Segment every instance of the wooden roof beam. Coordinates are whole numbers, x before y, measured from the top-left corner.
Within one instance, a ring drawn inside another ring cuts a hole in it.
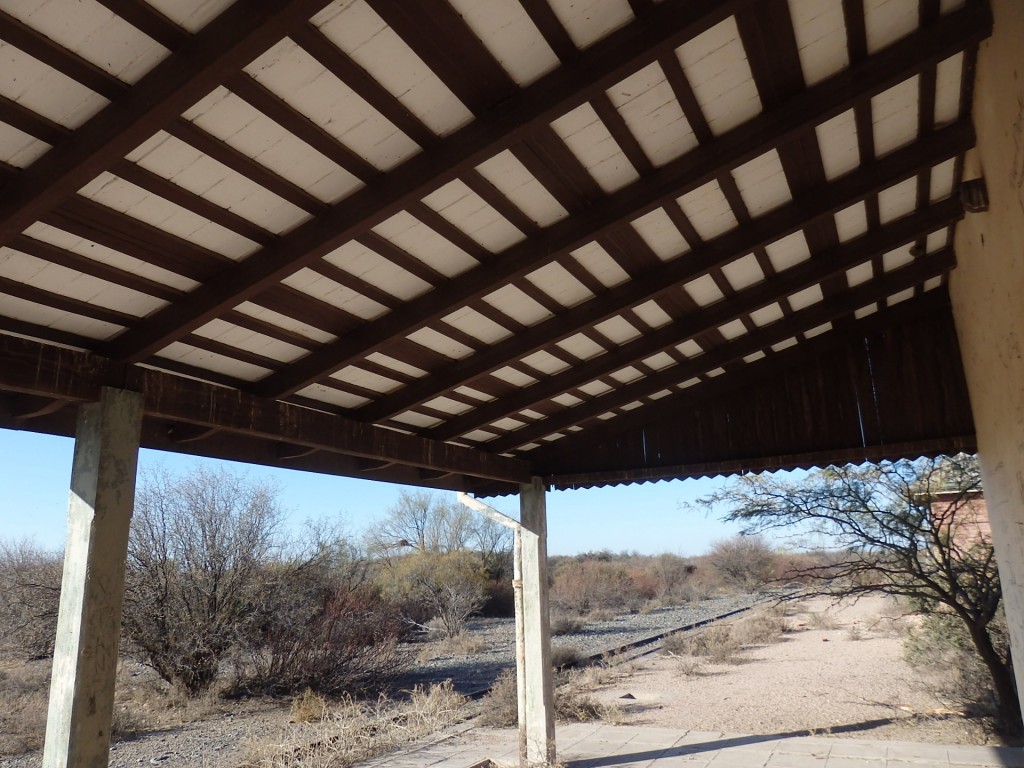
[[[740,338],[715,350],[626,385],[613,392],[564,410],[553,416],[543,419],[482,445],[487,450],[502,453],[587,421],[616,408],[667,388],[673,389],[681,382],[715,368],[740,360],[744,357],[818,326],[845,316],[877,300],[946,273],[956,264],[952,249],[946,248],[878,278],[794,313],[786,318]]]
[[[10,185],[0,208],[0,244],[8,241],[166,125],[232,75],[288,34],[288,30],[306,21],[328,4],[330,0],[298,0],[284,4],[275,0],[256,0],[232,5],[193,36],[181,43],[177,49],[134,85],[118,95],[98,77],[93,85],[114,97],[110,104],[65,140],[52,148]]]
[[[254,391],[268,397],[284,397],[357,360],[368,353],[450,313],[452,309],[479,298],[593,240],[600,235],[710,181],[776,146],[779,142],[847,110],[853,102],[866,99],[917,73],[922,68],[961,49],[975,37],[989,34],[991,18],[973,5],[948,15],[937,25],[912,35],[864,61],[859,67],[847,70],[799,94],[777,110],[763,114],[712,141],[663,166],[655,172],[592,204],[584,213],[564,219],[536,235],[505,250],[484,267],[473,269],[372,323],[367,324],[323,347],[255,385]],[[146,334],[144,327],[114,340],[110,346],[116,351],[121,340]]]
[[[860,168],[832,183],[796,199],[778,209],[640,275],[620,286],[608,290],[600,296],[542,322],[479,353],[453,363],[444,370],[416,382],[359,409],[358,417],[372,422],[393,416],[523,357],[658,296],[802,228],[821,217],[830,215],[864,198],[914,175],[922,165],[936,165],[967,150],[975,144],[971,121],[965,120],[942,129],[927,139],[891,153],[881,160]]]
[[[129,361],[139,361],[351,240],[511,145],[538,125],[545,125],[656,59],[660,51],[671,50],[715,25],[753,0],[666,0],[645,16],[595,43],[570,61],[499,104],[495,108],[336,205],[228,270],[218,279],[196,289],[186,299],[154,314],[145,327],[115,339],[103,349],[106,356]]]
[[[0,358],[6,362],[0,371],[0,390],[82,402],[95,401],[103,384],[114,384],[144,393],[144,413],[148,418],[253,438],[281,442],[348,456],[400,464],[423,469],[510,482],[527,482],[534,472],[528,462],[406,434],[287,403],[265,401],[242,392],[154,370],[118,364],[89,353],[47,345],[25,339],[0,335]]]

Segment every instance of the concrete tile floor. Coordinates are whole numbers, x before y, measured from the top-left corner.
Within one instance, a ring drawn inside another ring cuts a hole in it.
[[[597,724],[573,724],[557,728],[558,760],[569,768],[1024,768],[1024,749],[842,739],[817,736],[759,736]],[[432,742],[419,744],[363,764],[365,768],[471,768],[490,761],[498,766],[515,767],[519,759],[516,732],[463,726]]]

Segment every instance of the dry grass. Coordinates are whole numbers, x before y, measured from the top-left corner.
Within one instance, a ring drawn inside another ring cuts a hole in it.
[[[600,685],[587,669],[562,675],[554,696],[555,718],[562,722],[584,722],[600,720],[620,725],[624,720],[624,714],[619,706],[598,701],[588,694]],[[481,712],[478,724],[490,727],[512,727],[517,724],[518,714],[516,679],[514,671],[506,670],[499,676],[490,692],[481,702]]]
[[[348,697],[323,709],[318,719],[292,723],[280,736],[253,747],[251,756],[245,766],[253,768],[343,768],[388,752],[456,723],[462,719],[465,700],[453,690],[450,682],[426,688],[416,688],[406,702],[397,702],[384,698],[371,702],[362,702]]]
[[[830,611],[824,610],[825,611],[811,612],[807,613],[807,624],[809,628],[820,630],[833,630],[839,627],[837,619]]]
[[[732,661],[740,649],[740,644],[734,636],[731,626],[724,624],[713,624],[703,629],[690,633],[669,635],[662,644],[666,653],[675,656],[705,657],[720,664]]]
[[[553,646],[551,649],[551,662],[552,666],[559,669],[569,667],[577,666],[583,659],[582,653],[576,646]]]
[[[481,637],[468,632],[463,632],[452,637],[446,637],[427,643],[417,655],[418,661],[425,662],[444,657],[459,657],[468,656],[480,653],[486,650],[486,641]]]
[[[791,631],[790,625],[783,610],[779,608],[771,608],[752,613],[737,621],[730,623],[713,624],[696,631],[671,635],[663,641],[664,654],[680,658],[680,671],[687,676],[698,676],[704,673],[701,665],[695,659],[706,659],[716,663],[732,663],[737,661],[738,653],[744,648],[778,642],[784,633]]]
[[[579,617],[566,614],[558,614],[551,617],[550,624],[550,631],[553,636],[562,636],[570,634],[574,634],[582,632],[586,627],[586,623]]]
[[[733,624],[733,636],[742,647],[770,644],[778,641],[782,635],[792,630],[783,610],[775,608],[758,611],[750,614]]]

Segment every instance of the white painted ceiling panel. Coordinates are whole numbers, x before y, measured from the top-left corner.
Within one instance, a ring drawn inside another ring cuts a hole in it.
[[[810,251],[803,230],[798,231],[765,246],[765,250],[773,267],[777,272],[781,272],[810,258]]]
[[[858,141],[854,111],[850,109],[815,127],[815,132],[819,145],[826,177],[829,180],[836,179],[857,168],[860,164]]]
[[[439,135],[447,135],[472,120],[473,115],[397,34],[391,30],[364,0],[358,0],[345,4],[334,4],[314,18],[313,22],[323,34],[365,69],[422,122]]]
[[[290,40],[285,39],[246,67],[245,71],[268,89],[350,149],[381,170],[389,170],[420,151],[418,145],[399,130],[342,81],[337,78],[309,54]]]
[[[760,350],[759,351],[743,357],[743,361],[749,364],[750,363],[756,362],[766,357],[766,353]]]
[[[258,245],[250,240],[162,198],[109,173],[102,173],[80,190],[80,194],[89,199],[151,225],[161,230],[233,259],[240,260],[257,250]]]
[[[190,291],[199,284],[194,281],[104,246],[47,225],[36,223],[25,230],[25,234],[39,240],[89,258],[100,263],[118,268],[147,279],[153,280],[181,291]]]
[[[304,268],[281,280],[283,284],[367,321],[375,319],[387,313],[388,309],[373,300],[308,268]]]
[[[391,392],[401,387],[400,382],[356,366],[351,365],[331,374],[331,378],[358,388],[367,389],[384,394]]]
[[[948,198],[952,195],[955,176],[956,159],[950,159],[933,168],[931,172],[929,195],[930,201],[934,202]]]
[[[495,344],[511,336],[511,331],[471,308],[464,307],[442,318],[443,322],[487,344]]]
[[[477,166],[476,170],[500,192],[529,217],[540,226],[546,227],[568,216],[567,212],[550,193],[526,168],[511,152],[506,150]]]
[[[867,212],[864,202],[859,202],[835,213],[834,218],[836,224],[838,236],[841,242],[846,242],[867,233]]]
[[[706,275],[684,285],[685,292],[700,306],[707,306],[720,300],[724,297],[721,291],[715,283],[711,276]]]
[[[864,0],[864,10],[868,52],[873,53],[890,45],[914,31],[918,25],[918,0]]]
[[[605,192],[613,192],[637,180],[639,176],[591,105],[587,102],[551,123],[552,128],[598,183]]]
[[[909,288],[894,294],[886,299],[886,306],[891,307],[913,298],[914,294],[914,288]]]
[[[623,384],[643,378],[643,373],[634,367],[630,366],[611,373],[609,377]]]
[[[29,302],[12,296],[2,295],[2,304],[0,304],[0,315],[14,318],[35,325],[75,334],[89,339],[106,340],[121,332],[124,327],[97,320],[89,319],[79,315],[52,308],[33,302]]]
[[[821,335],[831,330],[833,326],[831,322],[828,322],[815,327],[804,332],[804,336],[808,339]]]
[[[736,227],[738,222],[717,181],[713,181],[690,192],[678,199],[678,203],[702,239],[709,240]]]
[[[877,312],[877,307],[873,302],[872,304],[862,307],[854,312],[854,317],[857,319],[862,319]]]
[[[809,87],[847,68],[849,64],[847,45],[845,19],[841,0],[789,0],[789,7],[794,26],[794,30],[804,81]]]
[[[582,49],[587,47],[616,29],[625,25],[634,18],[627,0],[549,0],[549,4],[577,47]]]
[[[748,332],[742,321],[738,318],[718,327],[719,333],[727,340],[731,340],[744,335]]]
[[[961,52],[940,62],[937,66],[936,73],[936,95],[934,116],[935,124],[939,127],[953,122],[959,117],[961,105],[961,93],[963,66],[963,53]]]
[[[922,287],[925,292],[937,289],[942,285],[943,277],[933,277],[923,283]]]
[[[161,132],[127,156],[144,168],[276,234],[282,234],[309,218],[309,214],[220,163],[166,133]]]
[[[615,316],[599,323],[595,325],[595,330],[614,343],[620,345],[624,344],[640,336],[640,331],[626,320],[620,316]]]
[[[900,248],[884,253],[882,259],[883,269],[886,273],[911,263],[914,259],[910,252],[910,245],[905,245]]]
[[[398,373],[415,378],[421,378],[427,375],[426,371],[397,359],[379,352],[373,352],[365,357],[369,362],[377,364],[390,369]]]
[[[677,49],[677,54],[712,133],[717,136],[751,119],[763,110],[734,18],[730,17]]]
[[[296,333],[318,343],[325,344],[333,341],[336,337],[331,334],[274,311],[250,302],[244,302],[234,308],[241,313],[291,332]]]
[[[212,135],[323,202],[335,202],[363,186],[362,182],[241,99],[223,88],[219,88],[184,113],[184,117]]]
[[[665,312],[655,300],[651,300],[634,308],[634,313],[643,321],[653,328],[659,328],[672,322],[672,318]]]
[[[518,288],[512,285],[507,285],[498,290],[485,296],[483,300],[495,308],[523,325],[531,326],[553,315],[549,311]]]
[[[569,353],[583,360],[587,360],[599,355],[604,354],[606,350],[587,336],[581,333],[578,333],[568,338],[560,341],[556,345]]]
[[[520,4],[499,0],[450,0],[450,3],[477,37],[481,40],[507,73],[521,86],[527,85],[559,65],[558,59]]]
[[[670,218],[663,208],[658,208],[633,221],[631,225],[656,255],[663,261],[668,261],[678,257],[690,251],[690,247]]]
[[[193,33],[198,31],[232,4],[232,0],[146,0],[147,3],[155,8],[174,22]]]
[[[332,264],[404,301],[408,301],[430,290],[429,284],[356,241],[350,241],[325,256],[325,260]]]
[[[422,199],[424,203],[489,251],[497,253],[524,239],[525,235],[460,180],[456,179]]]
[[[543,350],[540,350],[522,358],[522,362],[531,367],[547,375],[554,375],[568,368],[568,363]]]
[[[411,255],[447,277],[454,277],[478,265],[478,261],[408,213],[402,211],[374,227],[373,231],[380,235]]]
[[[819,283],[792,294],[788,297],[788,301],[791,307],[794,311],[799,311],[822,301],[823,297],[822,289]]]
[[[628,273],[595,241],[572,252],[570,256],[606,287],[611,288],[626,282],[629,278]]]
[[[919,77],[916,75],[871,98],[874,143],[876,155],[881,157],[914,141],[918,134],[919,86]]]
[[[552,402],[567,408],[570,408],[582,402],[582,399],[568,393],[564,393],[551,398]]]
[[[506,432],[510,432],[525,426],[525,422],[513,418],[507,417],[493,422],[491,426],[499,430]]]
[[[101,69],[127,83],[134,83],[162,60],[169,51],[94,0],[80,0],[72,4],[55,0],[4,0],[4,10],[47,37]]]
[[[195,335],[205,337],[254,354],[259,354],[284,363],[291,362],[307,354],[304,349],[219,319],[215,319],[195,330]]]
[[[846,273],[848,285],[852,288],[867,282],[873,278],[873,267],[871,262],[866,262],[847,270]]]
[[[526,278],[538,288],[565,307],[571,307],[591,298],[593,294],[563,267],[556,263],[550,263],[528,274]]]
[[[391,420],[404,424],[421,429],[428,429],[441,424],[443,420],[437,417],[427,415],[412,411],[407,411],[393,417]]]
[[[305,397],[349,409],[355,409],[369,402],[368,398],[358,395],[341,391],[331,387],[327,387],[319,384],[313,384],[297,392],[296,394]]]
[[[926,239],[926,253],[933,253],[947,246],[949,241],[949,233],[948,229],[943,229],[936,232],[930,233]]]
[[[658,167],[694,149],[699,144],[659,64],[654,62],[607,90],[607,94],[650,161]]]
[[[779,303],[774,303],[749,313],[752,320],[757,327],[763,327],[782,319],[784,317],[784,313]]]
[[[0,121],[0,161],[16,168],[24,168],[30,165],[49,150],[50,145]]]
[[[514,386],[521,387],[529,386],[538,380],[510,366],[506,366],[491,373],[491,376]]]
[[[610,391],[612,387],[604,381],[596,380],[587,383],[578,387],[578,390],[592,397],[597,397]]]
[[[0,94],[22,106],[68,128],[77,128],[108,104],[107,100],[63,74],[51,68],[11,45],[0,40],[0,72],[5,73],[0,79]]]
[[[256,381],[264,377],[269,373],[269,369],[233,359],[220,354],[201,349],[182,342],[174,342],[159,351],[159,358],[175,361],[195,367],[246,381]],[[158,364],[156,360],[152,361]]]
[[[883,190],[878,194],[880,213],[880,220],[882,224],[898,219],[913,212],[916,206],[917,184],[917,177],[912,177],[896,185]]]
[[[497,399],[493,396],[485,393],[473,388],[466,386],[460,386],[453,391],[456,393],[483,402],[490,402]]]
[[[734,169],[732,175],[750,215],[755,218],[781,206],[792,199],[787,180],[777,151],[773,149]]]
[[[655,355],[649,357],[642,360],[643,364],[655,370],[661,370],[676,364],[676,360],[672,356],[665,352],[660,352]]]
[[[424,404],[424,407],[443,412],[452,415],[458,415],[467,412],[473,408],[469,405],[443,396],[432,399]]]
[[[776,352],[780,352],[795,346],[797,345],[798,341],[794,336],[781,342],[771,345],[771,349]],[[711,375],[710,371],[707,375]]]
[[[691,387],[700,383],[700,378],[692,377],[678,384],[678,389],[686,389]]]
[[[736,291],[740,291],[764,280],[764,274],[754,254],[749,254],[724,266],[722,270],[731,285]]]
[[[436,352],[452,359],[462,359],[472,354],[473,350],[457,341],[430,328],[422,328],[407,336],[410,340]]]

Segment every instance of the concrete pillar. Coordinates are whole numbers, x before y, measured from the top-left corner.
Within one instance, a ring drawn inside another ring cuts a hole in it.
[[[548,597],[547,538],[545,488],[540,478],[535,477],[530,484],[522,484],[520,492],[521,550],[521,572],[523,601],[522,632],[523,666],[520,685],[523,689],[524,712],[520,718],[520,743],[525,738],[525,754],[521,754],[521,765],[554,765],[556,756],[554,722],[553,675],[551,660]]]
[[[984,489],[990,516],[1011,639],[1018,693],[1024,692],[1024,52],[1024,4],[1018,0],[990,0],[994,17],[994,35],[980,46],[973,109],[978,149],[965,165],[965,180],[983,174],[990,202],[988,212],[968,213],[956,229],[955,247],[959,264],[950,277],[950,292],[977,433]]]
[[[142,414],[142,395],[133,392],[104,388],[99,402],[79,407],[69,503],[68,530],[43,760],[43,768],[99,768],[107,766],[120,629],[129,524],[133,510],[136,469]]]

